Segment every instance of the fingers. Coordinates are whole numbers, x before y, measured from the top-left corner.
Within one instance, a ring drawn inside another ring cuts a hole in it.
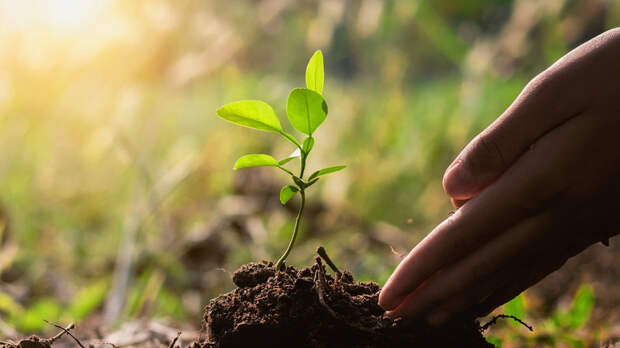
[[[512,174],[469,201],[439,225],[403,259],[383,288],[378,302],[385,310],[394,310],[412,292],[439,270],[464,258],[498,235],[506,232],[517,222],[537,214],[545,202],[549,201],[550,197],[557,197],[556,192],[559,183],[544,184],[542,179],[534,177],[538,174],[526,167]],[[545,156],[545,152],[529,154],[534,157]],[[544,187],[544,190],[537,187]]]
[[[605,33],[576,48],[530,82],[507,110],[486,129],[469,143],[446,170],[443,180],[444,189],[449,196],[458,200],[465,200],[472,197],[494,181],[542,136],[569,119],[587,110],[598,97],[599,100],[606,90],[615,90],[615,88],[603,88],[599,93],[595,87],[600,87],[608,81],[615,81],[606,74],[613,74],[610,67],[617,71],[619,66],[609,60],[616,59],[613,51],[620,51],[620,30]]]
[[[449,196],[457,200],[466,200],[474,196],[495,180],[526,151],[540,137],[550,130],[561,124],[581,110],[576,105],[569,108],[565,106],[558,106],[560,100],[559,92],[545,72],[529,83],[508,109],[486,129],[472,140],[462,151],[448,168],[445,173],[443,179],[444,190]]]
[[[534,245],[537,250],[548,226],[547,218],[543,215],[526,220],[489,242],[474,253],[470,254],[462,260],[444,268],[437,274],[428,279],[409,296],[396,308],[387,314],[393,317],[415,317],[444,304],[448,301],[453,301],[451,306],[442,310],[444,316],[448,316],[470,306],[473,303],[478,303],[480,299],[490,294],[515,275],[505,271],[511,270],[513,264],[520,263],[522,250],[528,250],[528,246]],[[438,318],[433,319],[437,322],[442,320]]]
[[[458,209],[459,208],[467,202],[467,200],[457,200],[453,198],[451,198],[452,205],[456,208]]]
[[[431,232],[401,263],[385,285],[378,303],[394,315],[422,313],[433,304],[460,295],[449,289],[468,289],[463,284],[487,286],[486,290],[494,288],[503,277],[474,256],[482,253],[491,262],[505,263],[504,254],[511,254],[521,246],[527,250],[544,253],[535,243],[537,236],[531,234],[532,229],[525,229],[519,234],[511,233],[522,220],[541,215],[554,206],[569,204],[579,204],[579,200],[565,200],[566,196],[574,198],[579,189],[583,195],[588,173],[587,164],[606,163],[601,157],[609,156],[609,149],[615,149],[613,132],[618,127],[608,127],[610,120],[600,121],[611,112],[609,108],[596,119],[588,109],[592,100],[591,91],[586,86],[592,85],[590,76],[606,69],[599,69],[596,63],[604,61],[600,48],[606,44],[598,42],[585,45],[572,52],[531,82],[506,112],[495,122],[468,145],[446,172],[444,186],[456,206],[461,208]],[[554,267],[550,267],[530,278],[517,278],[499,292],[495,291],[485,302],[487,307],[509,299],[530,283],[537,281]],[[466,293],[462,300],[454,300],[453,306],[445,310],[448,314],[459,310],[464,304],[476,301],[476,296]],[[561,232],[572,234],[573,250],[579,250],[584,243],[573,236],[583,231],[570,228]],[[546,257],[551,266],[566,260],[562,253],[550,252]],[[560,234],[559,230],[548,229],[540,235]]]
[[[449,297],[437,304],[426,317],[427,321],[434,326],[439,326],[445,323],[448,319],[457,317],[461,315],[482,316],[486,315],[499,306],[507,302],[529,287],[535,284],[547,275],[560,267],[566,258],[561,254],[550,257],[548,253],[542,256],[536,256],[532,251],[518,254],[488,279],[474,283],[464,292]],[[539,244],[539,250],[551,251],[556,240],[543,237]]]
[[[423,241],[416,246],[397,268],[384,287],[380,296],[379,303],[385,310],[395,310],[406,298],[409,303],[418,302],[412,313],[428,305],[429,298],[414,300],[420,293],[418,287],[435,273],[480,251],[482,245],[496,238],[517,238],[520,242],[515,244],[530,250],[536,246],[522,244],[532,235],[524,231],[523,241],[517,237],[502,237],[519,221],[538,215],[550,207],[565,201],[566,192],[579,184],[581,163],[574,158],[593,158],[592,149],[583,144],[592,144],[592,138],[598,138],[596,122],[592,122],[591,115],[583,115],[574,118],[555,129],[537,142],[535,150],[524,155],[504,174],[500,180],[469,201],[454,214],[434,229]],[[489,254],[488,261],[493,262],[494,258],[501,258],[501,254]],[[449,287],[455,283],[445,282],[443,286]],[[509,248],[511,244],[506,241],[504,248]],[[410,313],[404,307],[402,313]],[[548,234],[558,231],[544,231]]]

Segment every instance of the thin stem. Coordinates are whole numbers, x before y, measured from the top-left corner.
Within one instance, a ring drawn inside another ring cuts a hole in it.
[[[276,167],[282,170],[288,174],[292,176],[295,176],[291,171],[281,166],[278,166]]]
[[[302,179],[303,179],[303,177],[306,165],[306,162],[308,154],[303,151],[302,150],[301,157],[301,168],[299,177]]]
[[[76,343],[82,348],[85,348],[83,344],[72,334],[68,331],[70,330],[74,328],[75,328],[75,324],[71,323],[70,325],[65,328],[59,325],[50,322],[44,319],[43,320],[43,321],[50,325],[51,325],[63,331],[59,332],[58,334],[47,340],[50,344],[59,339],[64,334],[66,334],[73,338]]]
[[[299,210],[297,216],[294,227],[294,230],[290,241],[286,250],[277,262],[275,268],[276,270],[280,270],[283,264],[287,258],[295,242],[298,232],[301,220],[302,214],[305,204],[305,194],[304,189],[300,190],[301,198],[301,205]]]
[[[303,152],[303,149],[301,144],[291,135],[283,131],[278,132],[284,137],[295,145]]]

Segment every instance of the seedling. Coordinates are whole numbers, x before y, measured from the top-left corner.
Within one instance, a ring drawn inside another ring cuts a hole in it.
[[[280,192],[280,202],[285,205],[292,197],[299,193],[301,197],[301,202],[290,241],[284,253],[278,260],[275,266],[277,270],[281,269],[290,253],[297,237],[305,204],[305,191],[320,179],[320,177],[343,169],[347,166],[334,166],[317,170],[304,180],[304,174],[309,155],[315,144],[313,134],[326,118],[328,111],[327,103],[322,95],[324,83],[323,53],[319,50],[313,54],[308,63],[306,70],[306,88],[296,88],[291,91],[287,100],[286,110],[289,121],[296,130],[307,136],[301,144],[293,135],[284,131],[273,108],[265,102],[257,100],[243,100],[224,105],[217,110],[217,115],[222,118],[238,125],[259,130],[278,133],[297,147],[288,157],[279,161],[267,154],[248,154],[238,159],[234,165],[235,170],[243,168],[262,166],[270,166],[278,168],[291,177],[292,183],[283,187]],[[283,166],[294,160],[300,160],[299,175],[295,174]]]

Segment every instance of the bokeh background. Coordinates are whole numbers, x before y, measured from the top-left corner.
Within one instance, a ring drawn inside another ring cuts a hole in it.
[[[301,266],[311,262],[317,245],[324,245],[335,261],[361,279],[384,283],[402,255],[452,211],[440,185],[443,171],[462,147],[510,104],[529,80],[575,46],[620,23],[620,0],[601,0],[435,0],[334,0],[304,1],[282,0],[227,1],[99,0],[0,0],[0,338],[49,329],[41,319],[111,327],[136,318],[164,318],[188,327],[200,327],[201,311],[210,298],[233,287],[229,276],[239,265],[254,260],[278,258],[288,241],[297,201],[284,208],[278,201],[278,191],[288,178],[270,168],[231,171],[236,158],[246,153],[266,152],[280,158],[293,151],[290,144],[276,136],[230,125],[214,115],[220,105],[240,99],[261,99],[272,104],[286,128],[285,104],[290,89],[303,85],[305,64],[315,49],[323,49],[326,67],[325,97],[331,107],[329,116],[316,135],[316,145],[309,162],[310,169],[345,163],[349,168],[320,181],[310,192],[307,214],[289,263]],[[518,314],[540,329],[533,334],[501,322],[492,330],[490,339],[505,346],[531,344],[593,346],[610,337],[620,336],[618,244],[617,237],[610,248],[595,247],[564,270],[518,298],[500,311]]]

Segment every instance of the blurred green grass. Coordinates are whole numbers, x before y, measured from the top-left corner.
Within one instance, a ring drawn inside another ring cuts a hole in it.
[[[317,244],[325,245],[338,261],[364,280],[385,281],[398,260],[388,246],[405,253],[452,210],[440,186],[443,171],[462,147],[510,104],[527,81],[571,48],[620,21],[620,7],[617,2],[561,1],[423,1],[287,2],[271,0],[230,2],[143,1],[109,1],[85,22],[65,30],[44,19],[46,13],[3,4],[0,19],[20,14],[23,24],[0,26],[0,217],[5,255],[16,247],[17,252],[0,265],[0,315],[21,330],[44,329],[22,314],[30,308],[54,308],[53,318],[80,318],[102,311],[118,272],[118,254],[125,244],[132,243],[130,278],[121,318],[140,316],[171,316],[179,320],[196,319],[207,299],[232,286],[227,274],[241,264],[259,258],[275,259],[288,241],[292,212],[279,206],[273,192],[284,179],[280,174],[260,171],[233,172],[231,166],[240,154],[262,151],[283,157],[293,149],[277,137],[231,126],[214,117],[217,106],[239,99],[263,99],[272,105],[282,120],[288,90],[303,85],[303,66],[312,50],[323,49],[326,63],[325,96],[330,106],[329,121],[319,131],[310,167],[347,163],[347,170],[323,181],[309,199],[314,203],[290,262],[300,266],[310,261]],[[82,293],[83,289],[92,289],[92,299]]]

